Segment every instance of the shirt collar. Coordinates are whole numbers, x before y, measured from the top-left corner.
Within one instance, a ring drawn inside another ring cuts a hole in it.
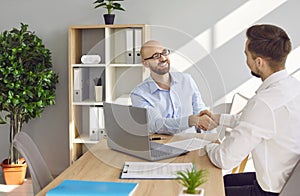
[[[257,90],[256,93],[257,93],[265,89],[266,89],[273,84],[288,77],[289,75],[286,69],[279,71],[272,74],[266,79],[263,82]]]
[[[146,79],[146,82],[150,83],[149,84],[151,94],[152,93],[153,93],[158,90],[163,90],[165,89],[161,89],[157,84],[152,78],[151,75],[150,77]],[[171,72],[169,72],[171,79],[171,86],[176,83],[178,82],[176,77],[173,76],[175,75]]]

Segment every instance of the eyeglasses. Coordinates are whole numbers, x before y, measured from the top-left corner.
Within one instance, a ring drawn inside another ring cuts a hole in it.
[[[155,53],[150,57],[143,59],[145,60],[154,59],[155,60],[161,58],[161,56],[168,56],[170,54],[170,50],[169,49],[165,49],[160,53]]]

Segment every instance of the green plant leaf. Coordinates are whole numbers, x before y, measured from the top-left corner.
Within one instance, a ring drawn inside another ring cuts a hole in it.
[[[177,180],[179,180],[179,183],[183,185],[183,186],[187,188],[187,193],[193,194],[196,192],[196,188],[201,185],[207,181],[206,177],[207,175],[207,171],[202,169],[201,169],[197,171],[195,166],[193,165],[192,169],[190,170],[187,169],[186,171],[178,171],[177,174]]]
[[[9,31],[6,30],[0,33],[0,112],[4,111],[8,113],[7,117],[10,121],[6,120],[6,122],[12,122],[10,118],[17,116],[15,127],[20,126],[21,129],[23,123],[27,122],[31,119],[42,116],[41,114],[47,106],[55,104],[55,95],[56,85],[58,82],[58,75],[52,69],[51,54],[50,50],[45,47],[42,41],[35,33],[28,30],[28,25],[21,23],[21,27],[19,29],[15,28]],[[14,152],[10,156],[11,158],[15,157]],[[1,122],[5,121],[5,120],[1,118]],[[15,160],[11,160],[13,163]]]

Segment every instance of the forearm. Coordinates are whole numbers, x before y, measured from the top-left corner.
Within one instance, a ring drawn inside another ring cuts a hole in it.
[[[238,121],[240,117],[240,115],[223,114],[222,114],[219,114],[219,121],[218,121],[220,126],[221,125],[222,125],[226,127],[232,128],[236,126]]]
[[[188,121],[188,117],[176,118],[163,118],[160,116],[154,116],[148,115],[149,124],[150,126],[150,130],[155,133],[166,134],[175,134],[183,131],[189,128]]]

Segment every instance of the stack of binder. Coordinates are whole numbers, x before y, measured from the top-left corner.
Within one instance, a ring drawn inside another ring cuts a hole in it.
[[[142,44],[142,29],[135,28],[131,28],[126,30],[126,49],[127,47],[126,56],[126,63],[129,64],[136,64],[141,63],[140,51]]]
[[[140,28],[126,28],[126,29],[119,32],[114,35],[114,41],[115,45],[114,47],[113,62],[117,64],[121,63],[132,64],[137,64],[141,63],[140,51],[142,44],[142,29]]]

